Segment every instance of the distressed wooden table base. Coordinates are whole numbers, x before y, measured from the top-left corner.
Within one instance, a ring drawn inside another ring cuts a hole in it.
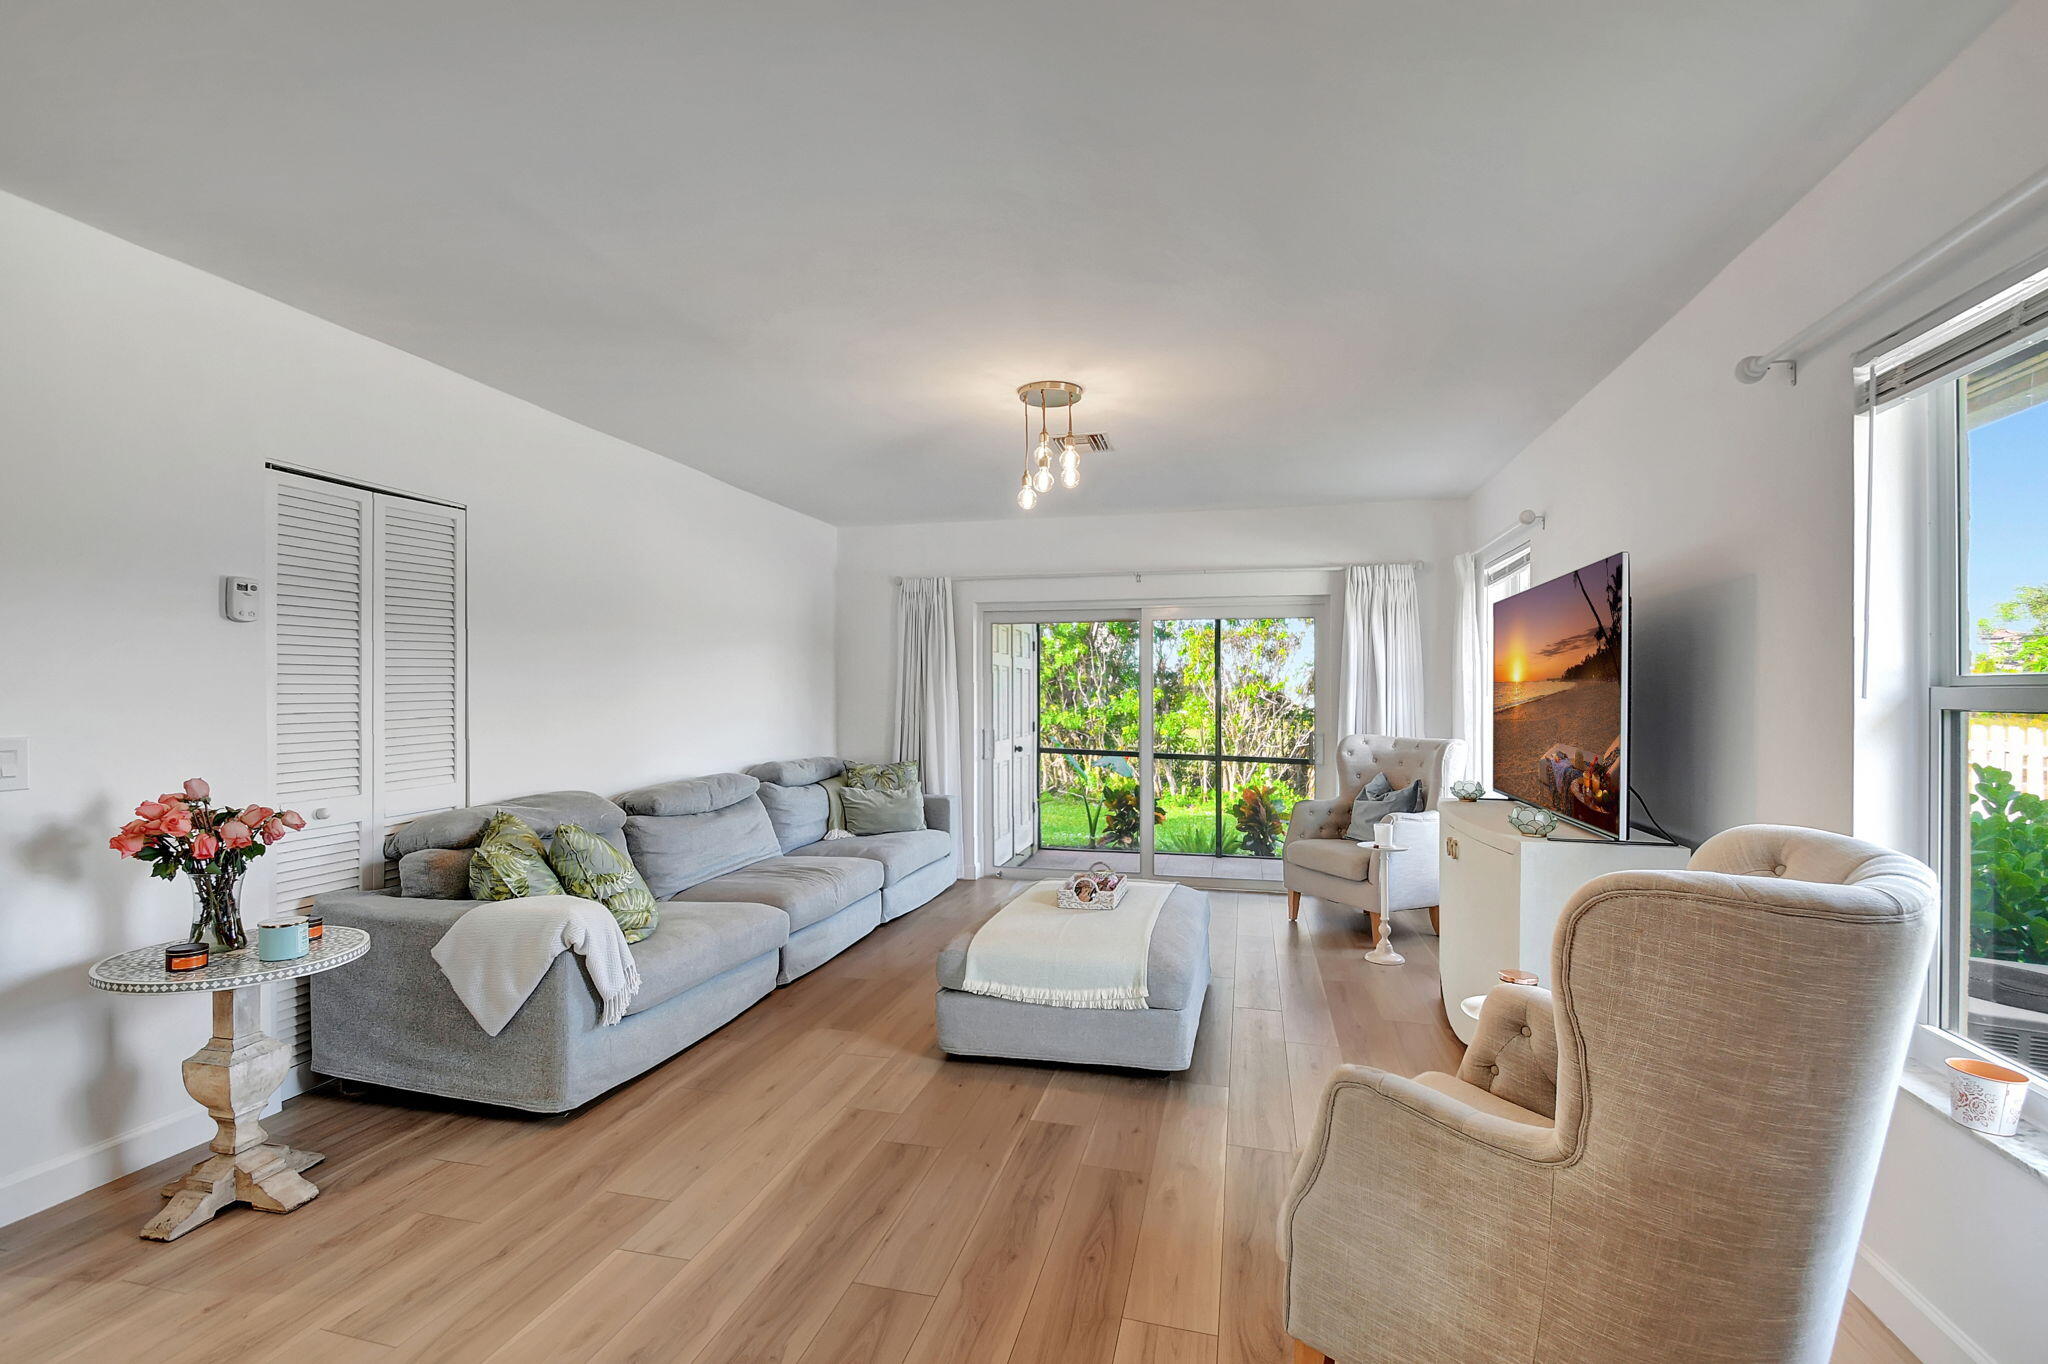
[[[182,1065],[185,1088],[218,1123],[210,1155],[161,1191],[169,1202],[139,1232],[144,1239],[171,1241],[209,1220],[222,1209],[240,1201],[267,1212],[287,1213],[316,1197],[319,1189],[300,1173],[322,1159],[319,1153],[297,1150],[269,1141],[257,1117],[281,1084],[290,1062],[287,1047],[257,1027],[260,988],[252,985],[213,994],[213,1037]]]

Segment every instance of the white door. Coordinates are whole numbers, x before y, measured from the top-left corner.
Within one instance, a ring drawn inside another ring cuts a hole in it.
[[[466,803],[463,514],[462,510],[282,472],[272,474],[272,794],[279,805],[301,811],[308,827],[278,843],[258,865],[267,867],[267,912],[296,912],[321,893],[386,885],[382,846],[387,833],[413,816]],[[306,983],[298,980],[271,989],[269,1030],[292,1047],[295,1069],[286,1091],[302,1086],[310,1053]]]
[[[991,628],[991,777],[992,845],[994,866],[1003,866],[1013,859],[1020,849],[1015,840],[1015,789],[1012,775],[1016,757],[1013,692],[1015,677],[1013,662],[1016,626],[995,623]]]
[[[1012,666],[1010,730],[1014,736],[1013,759],[1010,770],[1012,841],[1019,850],[1034,850],[1038,841],[1038,756],[1036,627],[1026,624],[1012,626],[1015,642],[1011,657]]]

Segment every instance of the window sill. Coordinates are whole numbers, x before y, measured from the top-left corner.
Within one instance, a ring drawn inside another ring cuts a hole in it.
[[[1939,1068],[1909,1057],[1900,1081],[1901,1094],[1933,1110],[1965,1137],[1987,1145],[2002,1156],[2026,1169],[2044,1182],[2048,1182],[2048,1131],[2023,1116],[2016,1136],[1999,1137],[1954,1123],[1949,1117],[1949,1083]]]

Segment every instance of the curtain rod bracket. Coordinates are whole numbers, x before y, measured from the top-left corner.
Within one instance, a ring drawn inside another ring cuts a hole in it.
[[[1792,358],[1769,359],[1760,355],[1749,355],[1738,361],[1734,369],[1736,379],[1745,384],[1755,384],[1767,377],[1773,368],[1784,366],[1789,385],[1797,386],[1797,362]]]

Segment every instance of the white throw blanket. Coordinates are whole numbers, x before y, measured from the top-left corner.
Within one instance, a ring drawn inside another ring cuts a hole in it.
[[[1147,962],[1153,926],[1173,883],[1134,881],[1116,909],[1064,909],[1057,904],[1058,881],[1037,882],[1004,906],[974,934],[967,949],[964,990],[1023,1003],[1090,1009],[1142,1009],[1148,1007]]]
[[[509,1023],[564,949],[581,953],[592,982],[602,999],[601,1026],[617,1024],[642,984],[633,955],[615,918],[601,902],[565,895],[549,895],[483,903],[461,915],[431,951],[458,996],[488,1035],[495,1036]]]

